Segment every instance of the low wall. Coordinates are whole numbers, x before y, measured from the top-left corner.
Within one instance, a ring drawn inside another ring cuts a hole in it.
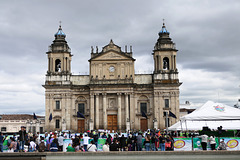
[[[223,150],[219,151],[122,151],[124,152],[120,151],[100,152],[20,152],[12,153],[4,152],[0,153],[0,158],[1,160],[5,157],[16,157],[20,158],[23,157],[32,157],[32,159],[39,159],[40,157],[55,156],[82,156],[80,155],[89,156],[113,156],[120,155],[118,156],[129,155],[217,155],[240,155],[240,151],[232,151]]]

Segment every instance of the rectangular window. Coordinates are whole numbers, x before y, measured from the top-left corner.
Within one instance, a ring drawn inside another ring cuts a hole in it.
[[[167,120],[165,117],[165,127],[169,127],[170,126],[170,122],[168,117]]]
[[[59,129],[60,127],[60,120],[58,119],[56,120],[56,124],[55,128]]]
[[[142,112],[147,113],[147,103],[140,103],[140,108],[141,114]]]
[[[7,130],[6,127],[1,127],[1,131],[3,132]]]
[[[165,99],[165,108],[169,108],[169,99]]]
[[[41,134],[45,133],[43,131],[43,127],[40,127],[40,134]]]
[[[56,109],[59,110],[60,108],[60,101],[56,101]]]
[[[82,113],[84,116],[85,112],[85,107],[84,103],[79,103],[78,106],[78,112]]]

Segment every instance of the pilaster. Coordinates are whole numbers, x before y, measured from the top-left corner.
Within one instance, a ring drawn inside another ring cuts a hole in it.
[[[91,130],[93,130],[94,126],[94,95],[92,92],[90,95],[90,113],[89,128]]]
[[[121,124],[122,126],[121,121],[121,117],[122,119],[121,114],[121,93],[117,93],[118,97],[118,129],[121,130]]]
[[[103,123],[104,129],[107,129],[107,110],[106,112],[107,104],[107,100],[106,95],[108,94],[104,93],[103,94],[103,121],[104,125]]]
[[[96,129],[99,129],[99,94],[98,93],[94,94],[96,95],[96,107],[95,120]]]
[[[126,120],[125,118],[126,124],[126,131],[130,130],[130,125],[129,112],[129,106],[128,93],[125,93],[125,110],[126,118],[125,116]]]

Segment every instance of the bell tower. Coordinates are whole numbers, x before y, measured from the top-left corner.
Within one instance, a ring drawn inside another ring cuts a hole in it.
[[[170,34],[167,30],[165,24],[164,22],[161,30],[158,35],[159,35],[159,37],[154,47],[153,53],[154,63],[154,79],[155,81],[164,80],[174,80],[172,79],[178,80],[178,72],[176,66],[176,59],[177,51],[178,51],[175,46],[175,45],[169,36]]]
[[[178,75],[178,71],[176,67],[176,60],[177,50],[172,40],[169,36],[171,34],[167,30],[164,22],[162,28],[159,33],[158,32],[159,37],[154,47],[153,53],[154,63],[153,84],[154,82],[154,128],[165,128],[172,124],[176,122],[179,117],[179,87],[182,83],[179,82]],[[171,118],[167,117],[165,113],[169,113],[170,111],[175,114],[177,118]]]
[[[47,75],[67,75],[71,74],[71,57],[74,55],[71,55],[71,50],[68,45],[66,40],[65,39],[66,36],[64,32],[62,31],[61,24],[60,24],[57,32],[55,35],[55,39],[51,45],[49,47],[48,52],[45,53],[48,55],[48,68]]]

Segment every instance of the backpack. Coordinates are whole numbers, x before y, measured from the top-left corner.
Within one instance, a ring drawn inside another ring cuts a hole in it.
[[[46,147],[45,146],[44,142],[41,142],[39,145],[39,152],[44,152]]]

